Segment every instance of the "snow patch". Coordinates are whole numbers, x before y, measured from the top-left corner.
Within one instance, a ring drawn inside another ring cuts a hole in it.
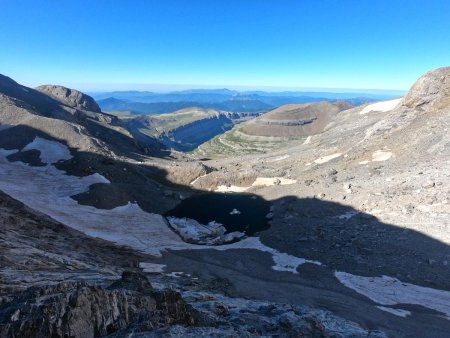
[[[318,164],[322,164],[328,162],[333,159],[340,157],[343,154],[341,153],[335,153],[333,154],[321,157],[320,158],[315,160],[314,163]]]
[[[375,306],[379,309],[388,312],[397,316],[404,317],[411,315],[411,312],[406,310],[400,309],[392,308],[381,306]]]
[[[153,263],[140,262],[139,265],[140,268],[143,269],[143,272],[148,273],[162,273],[166,265]]]
[[[232,185],[221,185],[217,187],[216,192],[244,192],[253,187],[267,186],[282,185],[288,185],[297,183],[297,180],[293,179],[289,179],[281,177],[257,177],[255,181],[253,182],[251,186],[245,187],[236,186]]]
[[[343,272],[335,272],[335,275],[342,284],[369,298],[373,301],[381,305],[385,305],[409,304],[420,305],[437,311],[443,313],[450,319],[450,291],[439,290],[402,282],[395,278],[387,276],[375,277],[367,277],[354,275]]]
[[[371,104],[365,107],[360,113],[362,115],[366,114],[373,111],[386,112],[390,111],[396,108],[401,101],[403,99],[401,98],[397,99],[385,101],[384,101]]]
[[[312,137],[310,136],[308,136],[304,142],[303,145],[306,145],[310,143]]]
[[[69,148],[65,145],[57,141],[49,140],[39,137],[35,137],[35,139],[30,143],[23,148],[22,151],[33,150],[38,150],[40,153],[40,158],[43,163],[49,164],[58,162],[60,160],[68,160],[73,157],[70,152]]]
[[[280,271],[285,271],[297,274],[297,268],[301,265],[307,263],[321,265],[321,263],[317,261],[308,260],[280,252],[263,244],[258,237],[250,237],[235,243],[214,247],[211,248],[221,251],[233,249],[253,249],[261,251],[270,253],[275,264],[272,267],[273,270]]]
[[[244,192],[250,188],[251,187],[243,187],[231,185],[219,185],[215,190],[215,192],[238,192],[236,193]]]
[[[385,161],[391,158],[392,156],[392,152],[387,151],[377,150],[372,155],[372,161],[378,162],[379,161]]]
[[[252,186],[265,186],[282,185],[286,185],[295,184],[297,181],[293,179],[289,179],[281,177],[274,177],[270,178],[266,177],[257,177],[255,181],[252,184]]]
[[[144,272],[163,272],[166,266],[165,264],[147,263],[141,262],[140,264],[139,262],[139,266],[143,271]]]
[[[204,174],[200,176],[195,179],[191,182],[190,181],[190,185],[193,185],[202,178],[208,175],[209,174]]]
[[[0,149],[0,156],[2,156],[6,157],[10,155],[18,152],[19,151],[15,149],[9,150],[1,148]]]

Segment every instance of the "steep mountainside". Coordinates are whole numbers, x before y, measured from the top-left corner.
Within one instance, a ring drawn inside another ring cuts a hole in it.
[[[140,139],[142,135],[146,135],[156,139],[169,148],[181,151],[192,151],[201,144],[220,134],[232,128],[235,123],[246,117],[246,113],[231,113],[209,109],[205,109],[194,107],[180,110],[173,113],[157,115],[132,117],[131,115],[123,116],[123,124],[131,131],[135,138]]]
[[[322,132],[325,128],[336,116],[341,111],[352,107],[349,103],[342,101],[338,101],[334,103],[324,101],[304,104],[291,104],[280,107],[262,115],[241,125],[236,126],[230,131],[211,140],[203,145],[197,151],[197,155],[212,158],[230,156],[238,154],[264,153],[270,150],[279,149],[284,147],[288,147],[300,142],[305,142],[307,137]]]
[[[332,120],[339,111],[352,108],[351,105],[345,102],[332,103],[326,102],[320,102],[297,105],[288,105],[280,107],[254,120],[248,122],[242,126],[242,131],[249,135],[272,137],[304,137],[320,133]]]

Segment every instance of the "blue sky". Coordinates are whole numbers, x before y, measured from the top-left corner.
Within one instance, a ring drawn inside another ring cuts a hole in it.
[[[47,83],[61,84],[84,90],[141,89],[163,89],[191,87],[270,88],[318,88],[394,89],[405,90],[421,75],[429,69],[450,65],[450,0],[390,0],[277,0],[125,0],[121,1],[107,0],[60,1],[54,0],[0,0],[0,72],[24,84],[32,86]]]

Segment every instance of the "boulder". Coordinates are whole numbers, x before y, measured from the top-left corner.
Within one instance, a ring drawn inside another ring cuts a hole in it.
[[[450,108],[450,67],[444,67],[430,71],[416,81],[402,101],[402,106],[409,108],[421,108],[428,112],[434,112],[449,108]]]

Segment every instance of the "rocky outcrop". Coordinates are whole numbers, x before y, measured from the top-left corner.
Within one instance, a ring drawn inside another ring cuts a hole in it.
[[[91,111],[101,113],[101,109],[93,98],[79,91],[61,86],[55,85],[43,85],[36,88],[36,90],[48,95],[69,106],[78,109]]]
[[[139,325],[139,331],[147,331],[173,324],[191,325],[195,323],[195,311],[184,301],[179,293],[169,289],[154,291],[145,276],[138,273],[128,272],[123,275],[121,280],[113,284],[108,288],[89,285],[83,282],[65,282],[54,286],[32,287],[25,292],[1,301],[0,320],[0,336],[25,337],[92,337],[105,336],[128,328],[133,325]]]
[[[417,80],[403,100],[402,105],[408,108],[421,108],[429,112],[433,112],[449,108],[450,106],[450,67],[438,68],[427,73]]]
[[[245,234],[237,231],[226,234],[226,228],[220,223],[212,221],[207,224],[202,224],[193,219],[182,217],[184,218],[179,218],[171,216],[167,217],[168,222],[174,231],[179,234],[185,242],[203,245],[219,245],[236,241],[245,237]],[[240,212],[235,209],[232,211],[236,214]]]

